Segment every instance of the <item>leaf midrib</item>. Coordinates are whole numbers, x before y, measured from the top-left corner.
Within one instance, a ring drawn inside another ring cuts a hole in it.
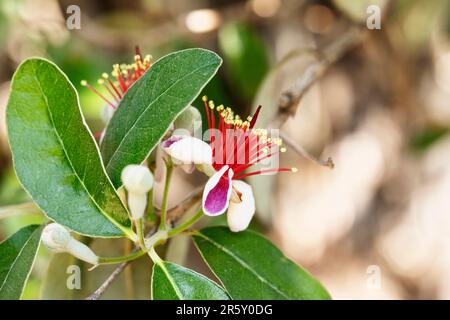
[[[194,235],[199,236],[203,238],[208,241],[215,246],[220,250],[221,250],[232,258],[236,260],[244,269],[246,269],[256,277],[257,279],[266,284],[272,289],[287,299],[292,299],[288,296],[277,287],[273,285],[264,278],[254,270],[244,261],[236,255],[234,254],[225,247],[222,245],[216,242],[199,231],[194,234]]]
[[[35,64],[32,64],[34,73],[35,74],[34,78],[43,97],[45,101],[45,105],[47,110],[49,114],[49,118],[51,122],[53,131],[54,131],[64,153],[65,157],[69,163],[70,166],[86,192],[88,196],[102,214],[120,230],[126,234],[123,226],[113,219],[110,215],[106,213],[103,209],[96,201],[93,197],[90,192],[87,188],[84,182],[78,174],[74,167],[70,158],[67,152],[64,144],[57,129],[56,128],[52,113],[48,101],[48,99],[45,93],[37,76],[37,72]]]
[[[171,275],[169,273],[163,262],[160,262],[156,264],[162,269],[164,273],[167,277],[175,292],[177,296],[180,300],[184,300],[183,296],[178,287],[175,283],[175,281]]]
[[[11,265],[11,267],[8,272],[1,286],[0,287],[0,292],[2,291],[4,286],[7,282],[9,278],[11,271],[14,269],[15,265],[17,262],[22,253],[25,249],[27,246],[29,242],[33,237],[35,233],[39,228],[38,226],[31,234],[22,247]],[[23,287],[22,290],[23,292]],[[31,269],[30,270],[31,272]]]
[[[182,77],[177,80],[172,84],[165,90],[158,95],[150,104],[148,104],[144,111],[137,117],[130,128],[123,137],[111,156],[106,165],[106,169],[110,169],[109,168],[118,151],[127,137],[134,128],[136,125],[152,105],[158,101],[161,97],[164,94],[181,81],[185,79],[187,77],[195,73],[204,68],[214,65],[214,63],[210,63],[206,65],[205,65],[194,70],[189,73],[186,74]],[[132,101],[134,98],[134,93],[131,99]],[[133,92],[137,92],[137,89],[136,91]]]

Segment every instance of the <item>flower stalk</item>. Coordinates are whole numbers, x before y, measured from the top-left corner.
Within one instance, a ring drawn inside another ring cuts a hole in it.
[[[159,229],[163,231],[167,230],[167,207],[168,195],[170,184],[170,182],[173,170],[173,164],[171,160],[169,159],[165,161],[166,169],[166,173],[164,190],[162,203],[161,210],[161,218],[160,225]]]

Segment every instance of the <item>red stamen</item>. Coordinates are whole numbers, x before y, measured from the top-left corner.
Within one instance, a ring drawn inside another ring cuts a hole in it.
[[[260,170],[235,176],[233,179],[237,180],[238,179],[243,179],[243,178],[255,175],[258,175],[266,173],[277,172],[290,172],[294,171],[290,168],[276,168],[278,169],[274,169]]]

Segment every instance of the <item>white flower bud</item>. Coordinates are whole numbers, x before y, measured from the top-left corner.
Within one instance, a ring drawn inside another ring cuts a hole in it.
[[[173,135],[168,139],[162,142],[161,145],[165,152],[171,156],[173,161],[177,164],[212,164],[212,149],[210,145],[199,139],[191,136],[187,136],[181,135],[175,136]]]
[[[43,243],[49,250],[53,252],[58,253],[66,252],[76,257],[81,260],[85,261],[94,265],[98,264],[98,258],[96,254],[87,246],[79,241],[73,238],[68,230],[64,227],[56,223],[51,223],[45,227],[41,235],[41,239]]]
[[[123,169],[121,177],[124,186],[129,193],[147,194],[151,190],[153,186],[154,181],[153,176],[149,169],[145,166],[139,165],[128,165]]]
[[[97,265],[98,263],[98,257],[89,247],[73,238],[72,237],[67,246],[67,252],[81,260],[85,261],[93,265]]]
[[[132,218],[136,220],[142,218],[144,215],[147,204],[147,194],[152,188],[154,183],[154,179],[152,174],[149,169],[145,166],[135,165],[127,165],[122,172],[121,178],[124,186],[128,192],[128,205]]]
[[[46,226],[43,230],[41,237],[42,242],[50,251],[58,253],[59,252],[66,252],[67,245],[72,237],[67,229],[61,225],[55,223],[51,223]]]

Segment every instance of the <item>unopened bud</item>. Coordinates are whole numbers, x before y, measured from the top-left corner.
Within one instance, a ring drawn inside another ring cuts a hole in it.
[[[51,223],[45,227],[42,233],[41,239],[43,243],[49,250],[53,252],[58,253],[66,252],[82,260],[94,265],[98,265],[98,257],[89,247],[77,240],[73,238],[68,230],[64,227],[56,223]]]
[[[41,237],[43,243],[50,251],[58,253],[61,252],[66,252],[67,245],[72,237],[67,229],[61,225],[55,223],[51,223],[46,226],[43,231]]]
[[[149,169],[145,166],[137,165],[129,165],[123,169],[121,177],[123,184],[125,188],[128,192],[128,206],[130,210],[131,215],[133,219],[139,219],[143,217],[147,204],[147,193],[151,190],[153,186],[154,180],[153,176]]]

